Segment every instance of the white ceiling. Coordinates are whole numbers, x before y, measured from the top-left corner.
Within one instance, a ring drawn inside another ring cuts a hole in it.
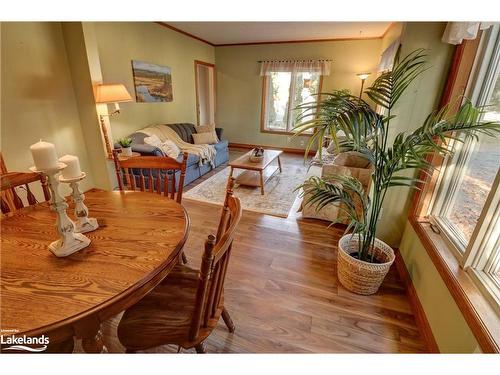
[[[295,41],[308,40],[353,38],[360,38],[381,37],[390,25],[390,22],[164,22],[169,25],[216,45],[225,44],[234,44],[260,42]]]

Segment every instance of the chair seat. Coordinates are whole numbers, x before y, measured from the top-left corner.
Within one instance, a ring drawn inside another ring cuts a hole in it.
[[[196,304],[196,293],[200,272],[180,264],[175,266],[164,280],[140,301],[125,312],[118,326],[118,336],[121,343],[130,350],[140,350],[167,344],[180,344],[188,341],[189,332],[192,318]]]

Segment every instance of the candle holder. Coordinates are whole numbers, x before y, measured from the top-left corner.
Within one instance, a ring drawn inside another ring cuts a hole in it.
[[[49,250],[58,257],[64,257],[74,253],[86,247],[90,244],[91,240],[82,234],[80,233],[75,233],[75,226],[73,222],[68,216],[66,212],[68,205],[65,200],[58,191],[59,181],[56,176],[67,166],[63,163],[59,162],[56,168],[43,170],[38,170],[34,167],[29,168],[33,172],[44,174],[48,180],[48,185],[51,193],[50,206],[51,209],[56,212],[57,217],[55,226],[60,238],[49,245]]]
[[[79,177],[67,179],[62,176],[59,176],[59,182],[65,183],[69,184],[72,190],[72,198],[75,205],[75,216],[77,220],[75,224],[75,232],[80,233],[85,233],[96,230],[99,226],[96,218],[88,218],[88,209],[84,203],[85,196],[82,192],[79,187],[79,181],[83,180],[86,176],[86,172],[82,172],[82,173]]]

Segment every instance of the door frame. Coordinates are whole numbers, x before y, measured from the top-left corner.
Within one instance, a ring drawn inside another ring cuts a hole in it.
[[[196,109],[197,125],[200,125],[199,101],[198,90],[198,73],[197,66],[202,65],[207,66],[213,68],[213,94],[214,106],[213,104],[214,112],[214,123],[216,119],[216,86],[217,82],[216,79],[216,75],[215,64],[214,64],[199,60],[194,60],[195,87]]]

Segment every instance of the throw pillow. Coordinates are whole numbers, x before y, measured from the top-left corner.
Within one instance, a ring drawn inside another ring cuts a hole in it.
[[[331,140],[328,147],[327,148],[327,152],[330,154],[337,155],[339,152],[337,145],[333,140]],[[338,136],[337,139],[338,143],[339,143],[345,140],[347,138],[343,136]]]
[[[344,152],[337,155],[337,156],[334,160],[334,164],[340,165],[348,167],[361,168],[369,168],[371,164],[369,160],[361,153],[354,151],[347,151],[349,152]]]
[[[218,140],[216,136],[215,131],[213,132],[208,132],[202,133],[192,134],[194,140],[194,144],[214,144],[218,142]]]
[[[216,140],[217,141],[213,143],[215,143],[219,142],[216,131],[215,130],[215,124],[210,124],[212,125],[197,126],[196,129],[197,134],[203,133],[207,133],[211,132]]]

